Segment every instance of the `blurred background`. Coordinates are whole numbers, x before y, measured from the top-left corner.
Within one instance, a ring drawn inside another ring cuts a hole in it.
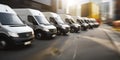
[[[37,9],[41,11],[49,11],[57,13],[62,13],[69,14],[73,16],[78,16],[85,17],[96,18],[99,23],[106,23],[110,25],[112,25],[112,21],[115,21],[120,19],[120,11],[119,13],[120,7],[119,9],[120,5],[120,0],[1,0],[0,3],[9,5],[10,7],[15,8],[32,8]]]

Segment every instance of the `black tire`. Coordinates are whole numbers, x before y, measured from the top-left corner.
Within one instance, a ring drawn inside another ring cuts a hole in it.
[[[6,42],[7,39],[3,37],[0,37],[0,49],[7,49],[9,45],[7,41]]]
[[[37,39],[41,39],[42,37],[42,33],[39,31],[35,31],[35,38]]]
[[[81,30],[84,31],[84,27],[81,27]]]
[[[59,30],[57,30],[57,35],[61,35],[61,31]]]
[[[74,33],[75,31],[72,27],[70,31],[72,33]]]
[[[79,31],[80,30],[75,30],[75,33],[78,33]]]
[[[84,27],[84,31],[87,31],[87,28]]]
[[[67,35],[68,34],[64,32],[63,35]]]

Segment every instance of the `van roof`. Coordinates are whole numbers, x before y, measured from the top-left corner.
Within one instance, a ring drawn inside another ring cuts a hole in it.
[[[69,15],[65,14],[59,14],[61,18],[66,19],[66,18],[71,19],[72,18],[73,20],[73,17]]]
[[[16,8],[18,9],[13,9],[18,13],[22,13],[20,14],[24,13],[25,15],[25,13],[29,15],[39,15],[44,16],[39,10],[28,8]]]
[[[13,11],[15,10],[11,10],[13,9],[8,6],[9,5],[0,4],[0,14],[1,12],[4,13],[8,13],[17,14]]]
[[[46,16],[57,17],[58,17],[58,14],[57,14],[53,12],[41,12]]]

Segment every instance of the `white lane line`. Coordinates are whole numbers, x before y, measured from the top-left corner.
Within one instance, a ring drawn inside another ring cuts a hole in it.
[[[76,41],[78,41],[78,39],[76,40],[74,37],[74,43],[72,44],[75,44],[75,48],[73,56],[73,60],[75,60],[75,59],[77,55],[77,51],[78,43]]]
[[[75,60],[77,53],[77,46],[76,46],[73,57],[73,60]]]

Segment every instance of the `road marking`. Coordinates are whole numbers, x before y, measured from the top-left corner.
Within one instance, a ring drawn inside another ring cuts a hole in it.
[[[73,60],[75,60],[77,53],[77,45],[74,51],[73,58]]]
[[[74,43],[72,44],[75,44],[75,48],[73,56],[73,60],[75,60],[75,59],[77,55],[77,53],[78,43],[75,42],[78,41],[79,37],[78,35],[77,37],[77,41],[74,37]]]
[[[119,49],[120,43],[119,36],[115,34],[113,34],[115,33],[111,31],[113,30],[110,30],[102,28],[102,29],[109,37],[116,48],[119,54],[120,54],[120,47]]]

